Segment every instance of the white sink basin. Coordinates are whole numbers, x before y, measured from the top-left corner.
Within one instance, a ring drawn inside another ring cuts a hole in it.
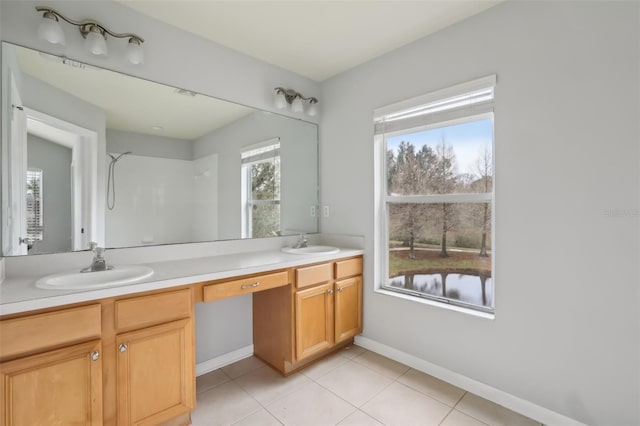
[[[310,246],[301,248],[285,247],[280,250],[285,253],[296,254],[332,254],[340,252],[339,248],[334,247],[330,246],[314,245]]]
[[[113,269],[104,271],[82,273],[77,270],[49,275],[42,278],[35,282],[36,287],[44,289],[55,289],[59,290],[80,289],[94,289],[115,286],[132,283],[147,278],[153,274],[153,269],[147,266],[139,265],[124,265],[115,267]]]

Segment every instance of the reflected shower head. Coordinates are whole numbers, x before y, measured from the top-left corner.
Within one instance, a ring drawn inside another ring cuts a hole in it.
[[[111,158],[113,162],[115,162],[119,160],[122,157],[126,155],[132,154],[131,150],[120,154],[116,156],[112,155],[114,154],[108,153],[108,154]]]
[[[117,156],[110,153],[106,153],[112,158],[108,167],[107,192],[107,207],[109,210],[113,210],[115,203],[115,165],[118,160],[122,157],[126,155],[133,154],[130,151],[119,154]]]

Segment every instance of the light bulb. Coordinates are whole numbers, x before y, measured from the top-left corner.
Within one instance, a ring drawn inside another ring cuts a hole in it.
[[[126,56],[129,62],[135,65],[142,64],[144,63],[144,53],[141,44],[140,40],[132,37],[129,41],[126,52]]]
[[[274,106],[278,109],[283,109],[286,107],[287,103],[284,93],[281,91],[276,91],[276,94],[274,100]]]
[[[101,33],[99,28],[93,25],[86,36],[85,42],[84,44],[86,49],[91,53],[97,56],[107,56],[107,46],[105,36]]]
[[[300,97],[296,96],[291,105],[291,109],[292,111],[297,113],[299,112],[303,112],[303,105],[302,100]]]
[[[37,33],[39,38],[53,44],[65,45],[65,36],[56,16],[50,12],[46,12],[43,17],[38,27],[38,31]]]
[[[311,99],[309,107],[307,109],[307,114],[310,116],[316,116],[318,111],[317,106],[317,102],[315,102],[312,100]]]

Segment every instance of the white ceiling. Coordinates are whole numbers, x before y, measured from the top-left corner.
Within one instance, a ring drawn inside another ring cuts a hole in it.
[[[116,0],[137,11],[225,46],[299,74],[316,81],[321,81],[462,20],[498,4],[502,0],[380,0],[376,1],[358,0],[327,1],[315,0],[263,1],[177,0]]]
[[[64,64],[59,57],[43,54],[33,50],[15,46],[16,53],[22,71],[35,78],[60,89],[104,111],[106,115],[107,128],[137,133],[157,135],[165,137],[187,140],[194,140],[214,130],[232,122],[254,111],[253,109],[202,95],[191,96],[178,93],[176,88],[102,69],[66,60]],[[163,129],[153,129],[159,125]]]

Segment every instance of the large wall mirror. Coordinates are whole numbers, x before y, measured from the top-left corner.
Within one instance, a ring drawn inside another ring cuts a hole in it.
[[[2,47],[2,256],[86,250],[91,240],[110,248],[264,237],[318,232],[318,220],[313,213],[318,202],[318,125],[114,72],[3,42]]]

